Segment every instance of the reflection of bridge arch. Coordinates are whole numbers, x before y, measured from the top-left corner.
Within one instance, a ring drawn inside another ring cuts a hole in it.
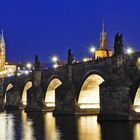
[[[31,81],[27,81],[24,86],[22,91],[21,100],[22,104],[25,105],[27,104],[27,90],[29,90],[32,86],[32,82]]]
[[[85,77],[82,84],[81,85],[81,86],[78,99],[78,106],[82,109],[94,109],[94,108],[98,109],[99,107],[100,102],[99,99],[99,86],[104,80],[103,76],[100,74],[96,72],[91,72],[85,75],[87,76]]]
[[[6,105],[6,95],[8,91],[14,87],[12,83],[9,83],[6,88],[5,90],[4,97],[4,102]]]
[[[45,94],[45,103],[47,107],[54,108],[55,106],[55,89],[61,85],[62,84],[62,80],[61,82],[60,78],[56,77],[54,77],[49,80]]]

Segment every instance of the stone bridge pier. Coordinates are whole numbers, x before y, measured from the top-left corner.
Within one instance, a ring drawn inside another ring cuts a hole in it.
[[[136,53],[135,56],[133,53],[133,56],[129,56],[121,62],[120,58],[116,58],[119,59],[115,61],[118,63],[118,61],[120,66],[117,70],[117,74],[113,76],[113,75],[108,79],[101,84],[100,85],[100,112],[98,116],[98,120],[140,120],[140,53]]]

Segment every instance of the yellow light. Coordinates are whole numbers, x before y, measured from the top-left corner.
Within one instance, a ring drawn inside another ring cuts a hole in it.
[[[140,112],[140,105],[139,107],[135,107],[133,110],[138,113]]]
[[[17,72],[17,76],[20,76],[22,74],[18,73]]]
[[[86,62],[90,59],[86,58],[85,58],[81,61]]]
[[[99,108],[100,101],[99,98],[99,85],[105,80],[102,77],[96,74],[93,74],[89,76],[84,82],[81,88],[79,97],[78,102],[79,107],[82,109],[98,108]]]
[[[32,64],[31,63],[27,63],[26,66],[27,68],[31,68],[32,66]]]
[[[49,107],[55,107],[55,104],[53,103],[46,103],[46,106]]]
[[[31,88],[32,87],[32,83],[33,82],[29,81],[25,84],[22,95],[22,101],[23,105],[27,105],[27,90]]]
[[[100,108],[99,104],[81,104],[78,106],[82,109],[95,109]]]
[[[138,63],[139,65],[140,63],[140,56],[137,61]]]
[[[126,52],[128,53],[126,54],[132,54],[133,53],[133,49],[131,48],[127,48]]]
[[[60,79],[54,78],[49,84],[46,92],[45,99],[45,103],[47,107],[55,107],[55,89],[63,83],[59,80]]]

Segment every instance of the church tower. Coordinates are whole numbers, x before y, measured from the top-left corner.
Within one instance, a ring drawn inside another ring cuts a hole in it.
[[[104,21],[102,27],[102,32],[100,34],[100,49],[105,50],[107,49],[107,34],[104,30]]]
[[[100,48],[95,51],[95,59],[103,58],[107,57],[111,57],[112,55],[112,51],[110,50],[108,50],[107,45],[108,45],[107,42],[107,33],[105,32],[104,21],[102,25],[102,30],[100,34]]]
[[[0,71],[4,71],[5,69],[5,63],[6,59],[5,50],[5,42],[3,33],[3,29],[0,37]]]

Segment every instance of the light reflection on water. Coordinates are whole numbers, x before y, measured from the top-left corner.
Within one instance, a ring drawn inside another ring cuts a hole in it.
[[[97,117],[95,116],[63,116],[53,117],[52,113],[36,113],[38,112],[30,113],[26,114],[23,110],[23,112],[15,112],[11,111],[13,112],[4,112],[0,113],[0,140],[140,140],[140,122],[124,121],[111,122],[111,121],[99,123],[97,121]]]

